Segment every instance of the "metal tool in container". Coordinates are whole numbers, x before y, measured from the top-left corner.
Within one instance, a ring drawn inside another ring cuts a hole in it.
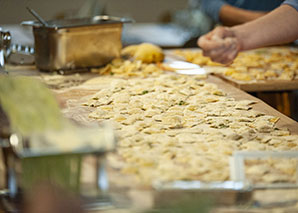
[[[121,40],[122,26],[124,23],[133,22],[129,19],[107,16],[96,16],[91,18],[56,20],[48,21],[46,26],[38,21],[27,21],[22,23],[22,25],[33,27],[33,31],[35,42],[35,60],[37,68],[44,71],[65,70],[70,70],[101,66],[107,63],[116,57],[119,57],[122,46]]]
[[[36,12],[32,9],[28,7],[25,8],[41,23],[44,27],[48,27],[48,25],[46,21]]]

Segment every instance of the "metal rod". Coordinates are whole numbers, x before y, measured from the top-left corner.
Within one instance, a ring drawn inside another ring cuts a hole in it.
[[[25,8],[41,23],[44,27],[48,27],[48,25],[46,21],[40,16],[32,9],[28,7]]]

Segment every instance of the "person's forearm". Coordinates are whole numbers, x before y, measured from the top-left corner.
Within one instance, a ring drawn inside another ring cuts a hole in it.
[[[265,16],[251,22],[238,26],[232,28],[240,42],[240,50],[247,50],[261,47],[266,46],[278,44],[287,43],[298,39],[298,14],[297,10],[292,7],[288,5],[283,5],[281,6]]]
[[[256,19],[266,14],[266,12],[261,12],[246,10],[239,8],[227,4],[223,6],[222,6],[219,13],[219,18],[222,24],[226,26],[232,26],[242,24]]]

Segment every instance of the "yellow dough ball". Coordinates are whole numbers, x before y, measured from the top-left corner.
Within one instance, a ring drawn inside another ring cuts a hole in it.
[[[121,54],[121,55],[133,57],[135,53],[138,48],[139,45],[131,45],[129,46],[128,46],[122,49]]]
[[[127,47],[122,50],[122,55],[128,55],[132,57],[134,57],[135,60],[139,60],[145,63],[155,63],[162,62],[164,59],[164,54],[161,48],[155,45],[148,43],[143,43],[139,45],[132,45]]]
[[[145,63],[154,63],[161,62],[164,60],[164,56],[163,52],[161,48],[155,45],[147,43],[140,44],[136,51],[134,56],[136,60],[140,60],[144,62]]]

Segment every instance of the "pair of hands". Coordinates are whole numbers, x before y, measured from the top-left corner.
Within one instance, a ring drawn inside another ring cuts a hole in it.
[[[240,40],[236,35],[235,31],[231,28],[225,27],[217,27],[212,31],[205,35],[199,38],[198,43],[198,45],[202,48],[204,57],[205,56],[210,57],[213,61],[224,64],[228,64],[232,62],[234,60],[238,53],[241,49],[241,44]]]

